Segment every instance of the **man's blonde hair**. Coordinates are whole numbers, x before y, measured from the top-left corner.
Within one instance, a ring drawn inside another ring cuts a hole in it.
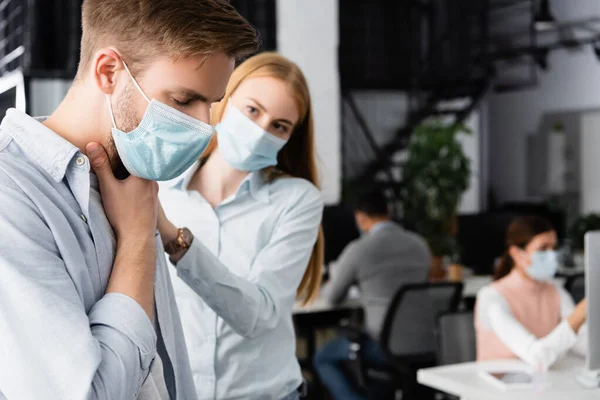
[[[82,7],[82,27],[81,54],[78,74],[80,78],[90,66],[96,51],[102,47],[114,46],[127,60],[129,67],[137,71],[144,69],[148,61],[159,56],[168,56],[173,59],[221,53],[237,58],[254,53],[258,48],[257,30],[248,22],[225,0],[84,0]]]

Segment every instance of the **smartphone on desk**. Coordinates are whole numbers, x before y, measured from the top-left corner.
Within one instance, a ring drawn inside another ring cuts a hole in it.
[[[534,383],[535,383],[533,374],[527,371],[520,370],[482,370],[478,373],[484,380],[498,388],[504,390],[519,390],[534,389]]]

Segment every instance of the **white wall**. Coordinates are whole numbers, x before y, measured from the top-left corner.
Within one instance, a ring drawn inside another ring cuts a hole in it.
[[[409,102],[407,94],[402,92],[361,90],[353,93],[354,100],[360,112],[366,123],[373,133],[376,142],[379,146],[383,146],[389,143],[395,136],[398,129],[406,124],[409,108]]]
[[[72,84],[72,81],[68,80],[48,79],[33,79],[31,82],[29,96],[31,110],[26,111],[31,115],[36,116],[48,116],[55,111],[66,95]]]
[[[580,197],[580,211],[582,214],[593,213],[600,213],[600,188],[598,172],[600,161],[599,157],[600,151],[600,112],[592,112],[582,115],[580,137],[581,145],[580,159],[581,167],[580,186],[581,190]]]
[[[489,104],[490,155],[489,162],[490,178],[497,200],[527,200],[526,186],[527,178],[526,141],[527,135],[537,131],[543,113],[553,111],[565,111],[600,107],[600,63],[588,46],[577,52],[569,52],[565,50],[558,50],[549,54],[549,71],[539,73],[540,80],[538,86],[529,90],[503,94],[490,95]],[[555,17],[559,20],[570,20],[600,15],[600,0],[553,0],[552,4]]]
[[[341,142],[339,77],[337,61],[338,33],[338,0],[277,0],[277,42],[278,51],[298,64],[306,75],[312,96],[315,125],[317,151],[319,156],[324,195],[327,203],[332,204],[339,202],[341,191]]]
[[[462,134],[457,138],[461,143],[466,156],[470,160],[471,168],[471,175],[469,181],[469,186],[463,195],[459,204],[458,210],[458,214],[476,213],[481,211],[481,198],[480,194],[481,182],[481,175],[480,160],[481,146],[480,142],[481,134],[481,120],[479,111],[475,111],[465,120],[465,125],[471,130],[471,134]]]

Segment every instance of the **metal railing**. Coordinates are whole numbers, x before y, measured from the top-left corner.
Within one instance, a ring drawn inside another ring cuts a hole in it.
[[[413,31],[410,37],[397,39],[413,41],[410,45],[400,47],[413,49],[405,58],[410,65],[405,92],[408,99],[408,107],[404,125],[398,128],[394,137],[386,143],[378,143],[378,133],[366,123],[366,117],[356,104],[351,87],[342,87],[342,111],[343,177],[346,185],[362,186],[377,185],[392,189],[402,184],[397,172],[398,166],[393,157],[406,146],[413,128],[434,113],[439,100],[456,97],[467,97],[472,99],[470,106],[456,112],[455,120],[456,124],[466,118],[485,90],[491,77],[491,70],[485,57],[488,45],[489,9],[489,0],[460,1],[445,0],[430,2],[425,5],[419,1],[407,2]]]

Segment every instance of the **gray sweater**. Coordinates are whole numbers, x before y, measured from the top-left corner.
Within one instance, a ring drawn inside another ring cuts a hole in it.
[[[345,299],[348,289],[354,284],[358,284],[361,294],[360,300],[365,310],[367,331],[373,338],[378,339],[389,303],[400,287],[407,284],[426,282],[431,262],[431,255],[425,240],[418,235],[404,229],[396,223],[389,221],[376,226],[371,232],[352,242],[348,245],[334,264],[330,266],[330,280],[324,289],[323,296],[332,303],[340,303]]]

